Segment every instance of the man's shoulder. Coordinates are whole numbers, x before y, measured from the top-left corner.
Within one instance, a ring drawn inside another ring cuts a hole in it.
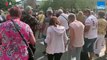
[[[67,21],[68,19],[68,15],[63,15],[63,14],[59,16],[58,19],[63,21]]]
[[[75,22],[73,22],[69,24],[71,28],[72,27],[75,26]]]
[[[83,25],[83,23],[79,21],[75,21],[69,24],[76,26],[74,25],[79,24]]]
[[[91,15],[86,19],[86,23],[88,20],[88,22],[93,20],[97,21],[97,17],[93,16],[95,15]]]
[[[79,24],[84,25],[81,21],[78,21]]]
[[[88,19],[97,19],[97,17],[93,15],[90,15]]]
[[[63,16],[66,18],[68,18],[69,15],[64,13],[60,15]]]
[[[103,19],[98,19],[98,22],[100,22],[107,25],[107,20]]]

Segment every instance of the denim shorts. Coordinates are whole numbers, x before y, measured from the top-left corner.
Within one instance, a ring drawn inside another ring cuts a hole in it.
[[[85,41],[85,43],[83,47],[83,51],[86,52],[94,52],[94,44],[97,38],[90,39],[86,38],[84,39]]]

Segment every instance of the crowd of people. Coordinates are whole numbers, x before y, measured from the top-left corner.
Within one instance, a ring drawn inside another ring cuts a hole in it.
[[[29,60],[29,56],[28,47],[24,41],[23,42],[23,38],[32,46],[30,46],[32,49],[34,54],[35,50],[36,40],[37,40],[43,37],[46,48],[46,52],[48,60],[61,60],[62,55],[67,51],[69,56],[70,56],[69,60],[95,60],[94,57],[95,56],[100,57],[105,55],[106,53],[107,55],[107,48],[106,50],[107,44],[106,32],[107,30],[107,17],[105,12],[104,11],[100,11],[96,13],[95,13],[89,9],[87,9],[83,11],[79,11],[75,13],[72,13],[68,11],[61,9],[54,11],[52,9],[48,9],[45,14],[43,11],[39,11],[38,13],[33,12],[32,9],[34,9],[30,6],[28,6],[24,9],[21,8],[17,6],[11,7],[13,8],[8,9],[8,14],[4,16],[2,9],[0,12],[0,60]],[[18,28],[18,32],[17,30],[16,28]],[[23,36],[20,36],[21,35]]]

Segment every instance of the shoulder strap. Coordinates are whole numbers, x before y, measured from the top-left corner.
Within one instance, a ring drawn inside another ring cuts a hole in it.
[[[26,47],[27,45],[30,52],[30,53],[33,57],[33,52],[26,40],[21,33],[17,27],[15,22],[12,20],[11,20],[14,25],[15,29],[17,30],[25,44],[26,44]]]
[[[65,16],[61,15],[61,16],[67,20],[68,22],[68,20]]]
[[[27,46],[29,46],[27,42],[24,38],[22,34],[20,32],[16,25],[16,23],[12,20],[11,20],[14,25],[15,28],[18,32],[23,40]]]

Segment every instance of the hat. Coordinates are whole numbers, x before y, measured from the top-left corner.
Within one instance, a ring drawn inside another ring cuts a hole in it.
[[[63,13],[63,10],[62,9],[58,9],[58,13],[59,12]]]
[[[50,6],[47,10],[47,12],[51,11],[49,12],[53,13],[53,11],[51,7]]]
[[[43,13],[42,9],[41,11],[39,11],[40,14],[44,14]]]
[[[27,6],[25,9],[26,12],[29,12],[27,11],[34,9],[30,6]]]

